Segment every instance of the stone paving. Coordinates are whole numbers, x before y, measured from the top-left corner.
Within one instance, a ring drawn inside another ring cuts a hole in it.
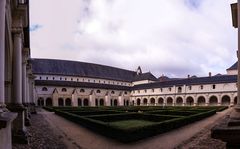
[[[212,139],[210,136],[211,132],[210,131],[213,126],[217,123],[222,121],[226,121],[226,115],[229,115],[232,109],[228,109],[213,116],[205,119],[172,131],[167,133],[162,134],[130,144],[125,144],[117,142],[113,140],[94,133],[80,126],[54,114],[54,113],[45,111],[43,110],[38,112],[38,114],[32,116],[32,125],[28,128],[30,133],[32,136],[30,140],[31,145],[14,145],[13,148],[16,149],[48,149],[62,149],[66,148],[73,149],[135,149],[173,149],[171,148],[180,149],[225,149],[225,143],[218,140]]]

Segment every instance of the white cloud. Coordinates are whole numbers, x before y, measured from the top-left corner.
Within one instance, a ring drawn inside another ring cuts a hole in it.
[[[31,24],[40,24],[44,26],[35,32],[31,32],[31,37],[32,57],[38,57],[57,58],[91,62],[98,63],[134,70],[140,65],[146,71],[151,71],[157,76],[165,74],[175,77],[182,77],[188,74],[200,76],[205,75],[210,71],[214,73],[225,73],[226,68],[236,61],[236,31],[231,25],[231,18],[230,5],[231,1],[221,0],[172,0],[170,1],[162,0],[73,0],[69,1],[65,0],[32,0],[30,4],[31,6]]]

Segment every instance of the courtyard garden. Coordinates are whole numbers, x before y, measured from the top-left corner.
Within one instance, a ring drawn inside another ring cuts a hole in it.
[[[221,111],[227,108],[226,106],[204,107],[171,107],[149,106],[136,106],[132,107],[45,107],[46,110],[52,111],[56,114],[76,123],[104,136],[109,137],[121,142],[131,142],[146,138],[178,128],[202,119],[210,116],[215,114],[216,112]]]

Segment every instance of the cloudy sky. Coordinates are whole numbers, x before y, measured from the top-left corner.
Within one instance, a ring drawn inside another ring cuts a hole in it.
[[[230,66],[237,60],[236,56],[237,42],[237,30],[232,27],[230,4],[236,0],[30,0],[31,28],[31,53],[33,58],[49,58],[73,60],[95,63],[134,70],[140,65],[144,72],[151,71],[157,78],[163,74],[172,77],[185,77],[189,74],[191,75],[204,76],[211,72],[215,74],[219,73],[224,74],[226,68]]]

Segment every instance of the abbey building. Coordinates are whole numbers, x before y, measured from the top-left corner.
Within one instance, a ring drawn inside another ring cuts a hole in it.
[[[209,72],[209,76],[203,77],[189,76],[186,78],[170,78],[163,76],[157,78],[149,72],[143,73],[140,67],[135,71],[126,70],[118,68],[96,64],[72,61],[48,59],[31,59],[32,70],[35,77],[34,99],[36,104],[42,106],[94,106],[149,106],[166,106],[201,106],[232,105],[237,103],[237,89],[236,85],[237,79],[237,62],[227,70],[227,74],[222,75],[220,74],[212,76]]]

